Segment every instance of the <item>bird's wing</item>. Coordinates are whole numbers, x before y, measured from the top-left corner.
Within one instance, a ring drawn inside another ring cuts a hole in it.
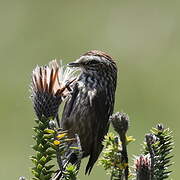
[[[106,103],[107,96],[105,92],[106,91],[100,91],[91,99],[92,107],[94,112],[94,120],[92,125],[94,130],[93,132],[94,140],[88,163],[86,167],[86,169],[85,173],[88,174],[86,173],[90,174],[91,171],[95,162],[96,162],[101,152],[103,147],[102,142],[105,135],[108,131],[109,125],[109,116],[110,116],[109,112],[110,112],[113,110],[109,111],[109,105],[107,101]]]
[[[75,101],[79,91],[78,86],[78,84],[76,83],[73,88],[72,96],[71,97],[68,101],[69,102],[66,102],[63,113],[62,117],[66,119],[67,118],[69,117],[72,111],[73,107]],[[67,107],[68,105],[68,109]]]
[[[64,108],[64,111],[62,117],[62,123],[67,123],[65,127],[72,126],[72,124],[69,125],[67,119],[72,119],[73,118],[77,119],[77,124],[79,118],[80,122],[82,120],[86,123],[90,124],[91,127],[87,130],[86,131],[86,135],[83,137],[88,136],[86,137],[91,136],[92,140],[91,138],[87,143],[84,139],[82,143],[85,149],[88,149],[90,156],[86,169],[85,174],[90,173],[92,169],[94,164],[97,160],[103,148],[102,143],[104,136],[107,132],[109,127],[109,119],[110,113],[113,110],[109,110],[109,103],[105,100],[107,99],[107,95],[103,88],[103,90],[102,91],[90,90],[86,95],[87,98],[83,99],[82,97],[83,102],[76,104],[78,106],[74,106],[77,100],[77,95],[79,94],[79,90],[78,85],[75,85],[71,98],[69,99]],[[77,110],[79,109],[78,105],[80,106],[82,111]],[[87,154],[84,154],[84,157],[88,155],[88,151]]]

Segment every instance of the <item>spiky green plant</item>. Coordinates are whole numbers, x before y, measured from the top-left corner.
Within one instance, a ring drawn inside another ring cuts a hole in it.
[[[104,148],[102,153],[102,157],[100,159],[99,164],[102,165],[107,172],[110,176],[112,180],[123,180],[123,179],[127,180],[130,174],[129,173],[128,155],[127,150],[127,145],[134,140],[132,136],[126,136],[127,131],[129,126],[129,118],[127,114],[117,112],[110,117],[110,121],[112,124],[115,131],[117,132],[118,136],[116,136],[112,133],[108,133],[103,142]]]
[[[173,156],[171,153],[171,152],[173,148],[172,136],[172,132],[169,129],[169,128],[164,129],[163,125],[159,125],[155,128],[154,128],[151,130],[153,134],[157,137],[157,141],[154,146],[155,160],[154,175],[156,179],[161,180],[168,178],[170,174],[173,171],[169,170],[169,166],[170,166],[173,164],[170,162]]]
[[[67,68],[64,72],[63,67],[58,64],[56,60],[52,60],[47,66],[38,66],[34,69],[32,73],[31,90],[31,97],[34,109],[38,120],[35,121],[36,125],[33,129],[35,133],[34,138],[36,143],[33,147],[35,154],[31,158],[35,166],[32,168],[32,172],[34,175],[33,180],[49,180],[54,172],[53,168],[55,164],[50,164],[51,160],[56,157],[59,166],[58,173],[58,178],[62,175],[68,163],[68,160],[67,154],[73,153],[69,147],[67,153],[67,148],[69,145],[74,143],[67,143],[71,141],[62,130],[58,128],[60,126],[60,122],[58,117],[58,113],[59,107],[64,98],[70,95],[71,85],[75,80],[74,71]],[[56,123],[52,120],[57,119]],[[67,160],[61,159],[63,157]]]
[[[59,179],[71,179],[72,177],[72,180],[76,179],[76,178],[79,168],[81,160],[82,153],[80,144],[79,137],[78,138],[77,134],[75,138],[69,138],[68,135],[68,131],[65,131],[59,128],[55,128],[53,129],[46,129],[45,131],[47,134],[46,133],[45,137],[56,155],[56,160],[59,167],[58,168],[52,179],[54,180]],[[78,159],[76,165],[71,165],[70,160],[71,154],[76,154]]]
[[[50,164],[50,162],[55,156],[56,152],[52,149],[51,148],[51,144],[50,144],[45,136],[46,134],[45,130],[48,128],[49,128],[49,121],[51,121],[43,116],[40,120],[37,120],[35,121],[37,125],[33,128],[35,133],[35,134],[33,137],[35,141],[35,145],[32,147],[35,151],[35,155],[32,156],[31,159],[34,164],[34,167],[32,168],[32,172],[34,176],[32,179],[37,180],[49,180],[54,172],[54,171],[52,168],[55,166],[52,164]]]
[[[108,174],[110,174],[112,180],[113,179],[122,179],[125,175],[125,169],[126,169],[128,165],[126,161],[125,163],[122,153],[122,145],[120,140],[119,137],[114,134],[114,133],[111,132],[106,135],[104,140],[103,142],[104,148],[102,153],[102,157],[99,160],[99,165],[102,165]],[[131,137],[133,136],[128,136],[130,137],[126,137],[126,145],[135,140]]]
[[[162,124],[158,124],[156,127],[151,129],[151,134],[146,135],[146,141],[144,145],[143,152],[143,154],[147,155],[148,154],[150,155],[151,163],[151,178],[155,179],[156,180],[160,180],[167,179],[171,173],[172,171],[168,168],[173,164],[170,162],[173,156],[171,153],[173,147],[172,132],[167,128],[165,129]]]
[[[71,164],[67,164],[69,165],[67,166],[65,171],[64,172],[64,180],[77,180],[77,178],[78,170],[76,166]]]

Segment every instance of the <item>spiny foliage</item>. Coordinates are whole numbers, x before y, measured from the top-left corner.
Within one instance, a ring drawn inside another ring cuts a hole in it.
[[[64,179],[66,180],[70,179],[75,180],[78,172],[78,168],[80,165],[82,153],[80,144],[79,139],[79,138],[76,134],[75,138],[69,138],[68,135],[68,131],[65,131],[59,128],[55,128],[53,129],[48,129],[44,130],[48,133],[46,136],[51,145],[51,147],[56,153],[56,159],[59,167],[57,172],[56,172],[54,176],[58,176],[58,178]],[[78,159],[76,163],[76,166],[71,164],[70,162],[70,158],[72,154],[76,154]]]
[[[163,126],[163,125],[160,124],[155,127],[157,128],[152,128],[151,132],[154,137],[153,144],[152,142],[151,147],[154,152],[154,168],[153,173],[154,179],[161,180],[168,178],[170,174],[172,171],[169,170],[169,166],[170,166],[173,164],[170,162],[173,156],[172,157],[171,152],[173,148],[172,132],[168,129],[170,128],[165,129]],[[149,152],[149,148],[147,147],[147,143],[145,143],[144,148],[144,154],[148,154]],[[152,159],[151,160],[152,162]]]
[[[124,171],[126,168],[128,164],[123,161],[122,154],[122,148],[120,140],[118,136],[116,136],[112,133],[108,133],[105,137],[104,142],[103,140],[104,149],[102,155],[102,156],[99,161],[99,165],[102,165],[107,172],[107,174],[109,174],[111,175],[111,179],[119,179],[119,178],[124,176]],[[135,140],[130,136],[126,138],[126,144],[130,143],[131,142]]]
[[[32,172],[34,175],[33,179],[36,180],[49,180],[54,172],[52,169],[55,166],[50,164],[50,161],[55,157],[56,151],[54,151],[51,147],[50,143],[48,141],[45,137],[45,129],[47,129],[49,124],[49,119],[43,117],[39,120],[34,121],[36,122],[37,126],[33,128],[35,133],[34,137],[33,137],[36,142],[36,144],[32,147],[35,151],[35,155],[32,156],[31,159],[34,164],[35,167],[32,168]]]
[[[78,172],[77,167],[71,164],[69,164],[66,168],[66,170],[64,172],[64,179],[67,180],[77,180],[77,176]]]
[[[40,120],[36,120],[37,125],[34,129],[35,133],[34,140],[35,138],[36,143],[33,147],[33,148],[36,152],[36,154],[30,158],[34,164],[36,166],[32,168],[32,172],[34,175],[33,179],[36,180],[50,180],[51,178],[58,175],[58,179],[59,178],[67,180],[75,180],[78,172],[78,169],[74,166],[69,164],[69,158],[72,153],[76,153],[79,158],[81,159],[80,154],[81,156],[81,150],[79,146],[80,146],[77,142],[78,137],[72,139],[68,138],[68,134],[67,131],[63,131],[63,130],[55,127],[55,124],[53,120],[50,120],[44,117]],[[56,159],[59,167],[58,166],[58,171],[55,172],[53,169],[54,165],[51,165],[50,162],[52,159]]]

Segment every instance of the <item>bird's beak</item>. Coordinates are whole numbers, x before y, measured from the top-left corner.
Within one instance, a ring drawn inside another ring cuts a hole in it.
[[[66,65],[69,67],[80,67],[81,65],[82,64],[77,62],[73,62]]]

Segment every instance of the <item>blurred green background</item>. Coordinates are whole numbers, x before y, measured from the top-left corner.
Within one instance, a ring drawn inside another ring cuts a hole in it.
[[[160,122],[171,128],[174,134],[175,144],[173,174],[170,178],[177,179],[180,175],[179,168],[177,163],[180,159],[178,151],[180,144],[178,140],[180,136],[179,130],[180,86],[180,13],[179,9],[180,5],[180,1],[170,0],[153,0],[149,1],[139,0],[134,1],[130,0],[114,0],[110,1],[96,0],[55,0],[51,1],[43,0],[16,0],[12,1],[6,0],[0,0],[0,80],[1,84],[0,89],[0,115],[1,119],[0,132],[1,141],[0,150],[0,179],[9,180],[15,180],[22,175],[29,178],[31,174],[30,170],[31,162],[28,158],[32,153],[30,146],[33,144],[32,135],[32,129],[35,117],[29,97],[29,92],[30,76],[33,69],[37,64],[42,65],[47,64],[52,58],[64,59],[64,63],[70,62],[87,51],[93,49],[103,50],[113,56],[117,61],[119,72],[115,111],[123,111],[128,113],[131,120],[129,134],[136,138],[136,142],[131,144],[128,148],[130,157],[134,154],[140,153],[140,145],[144,139],[144,135],[153,126]],[[84,177],[84,165],[79,176],[82,179],[108,179],[104,171],[101,167],[95,167],[91,176]]]

